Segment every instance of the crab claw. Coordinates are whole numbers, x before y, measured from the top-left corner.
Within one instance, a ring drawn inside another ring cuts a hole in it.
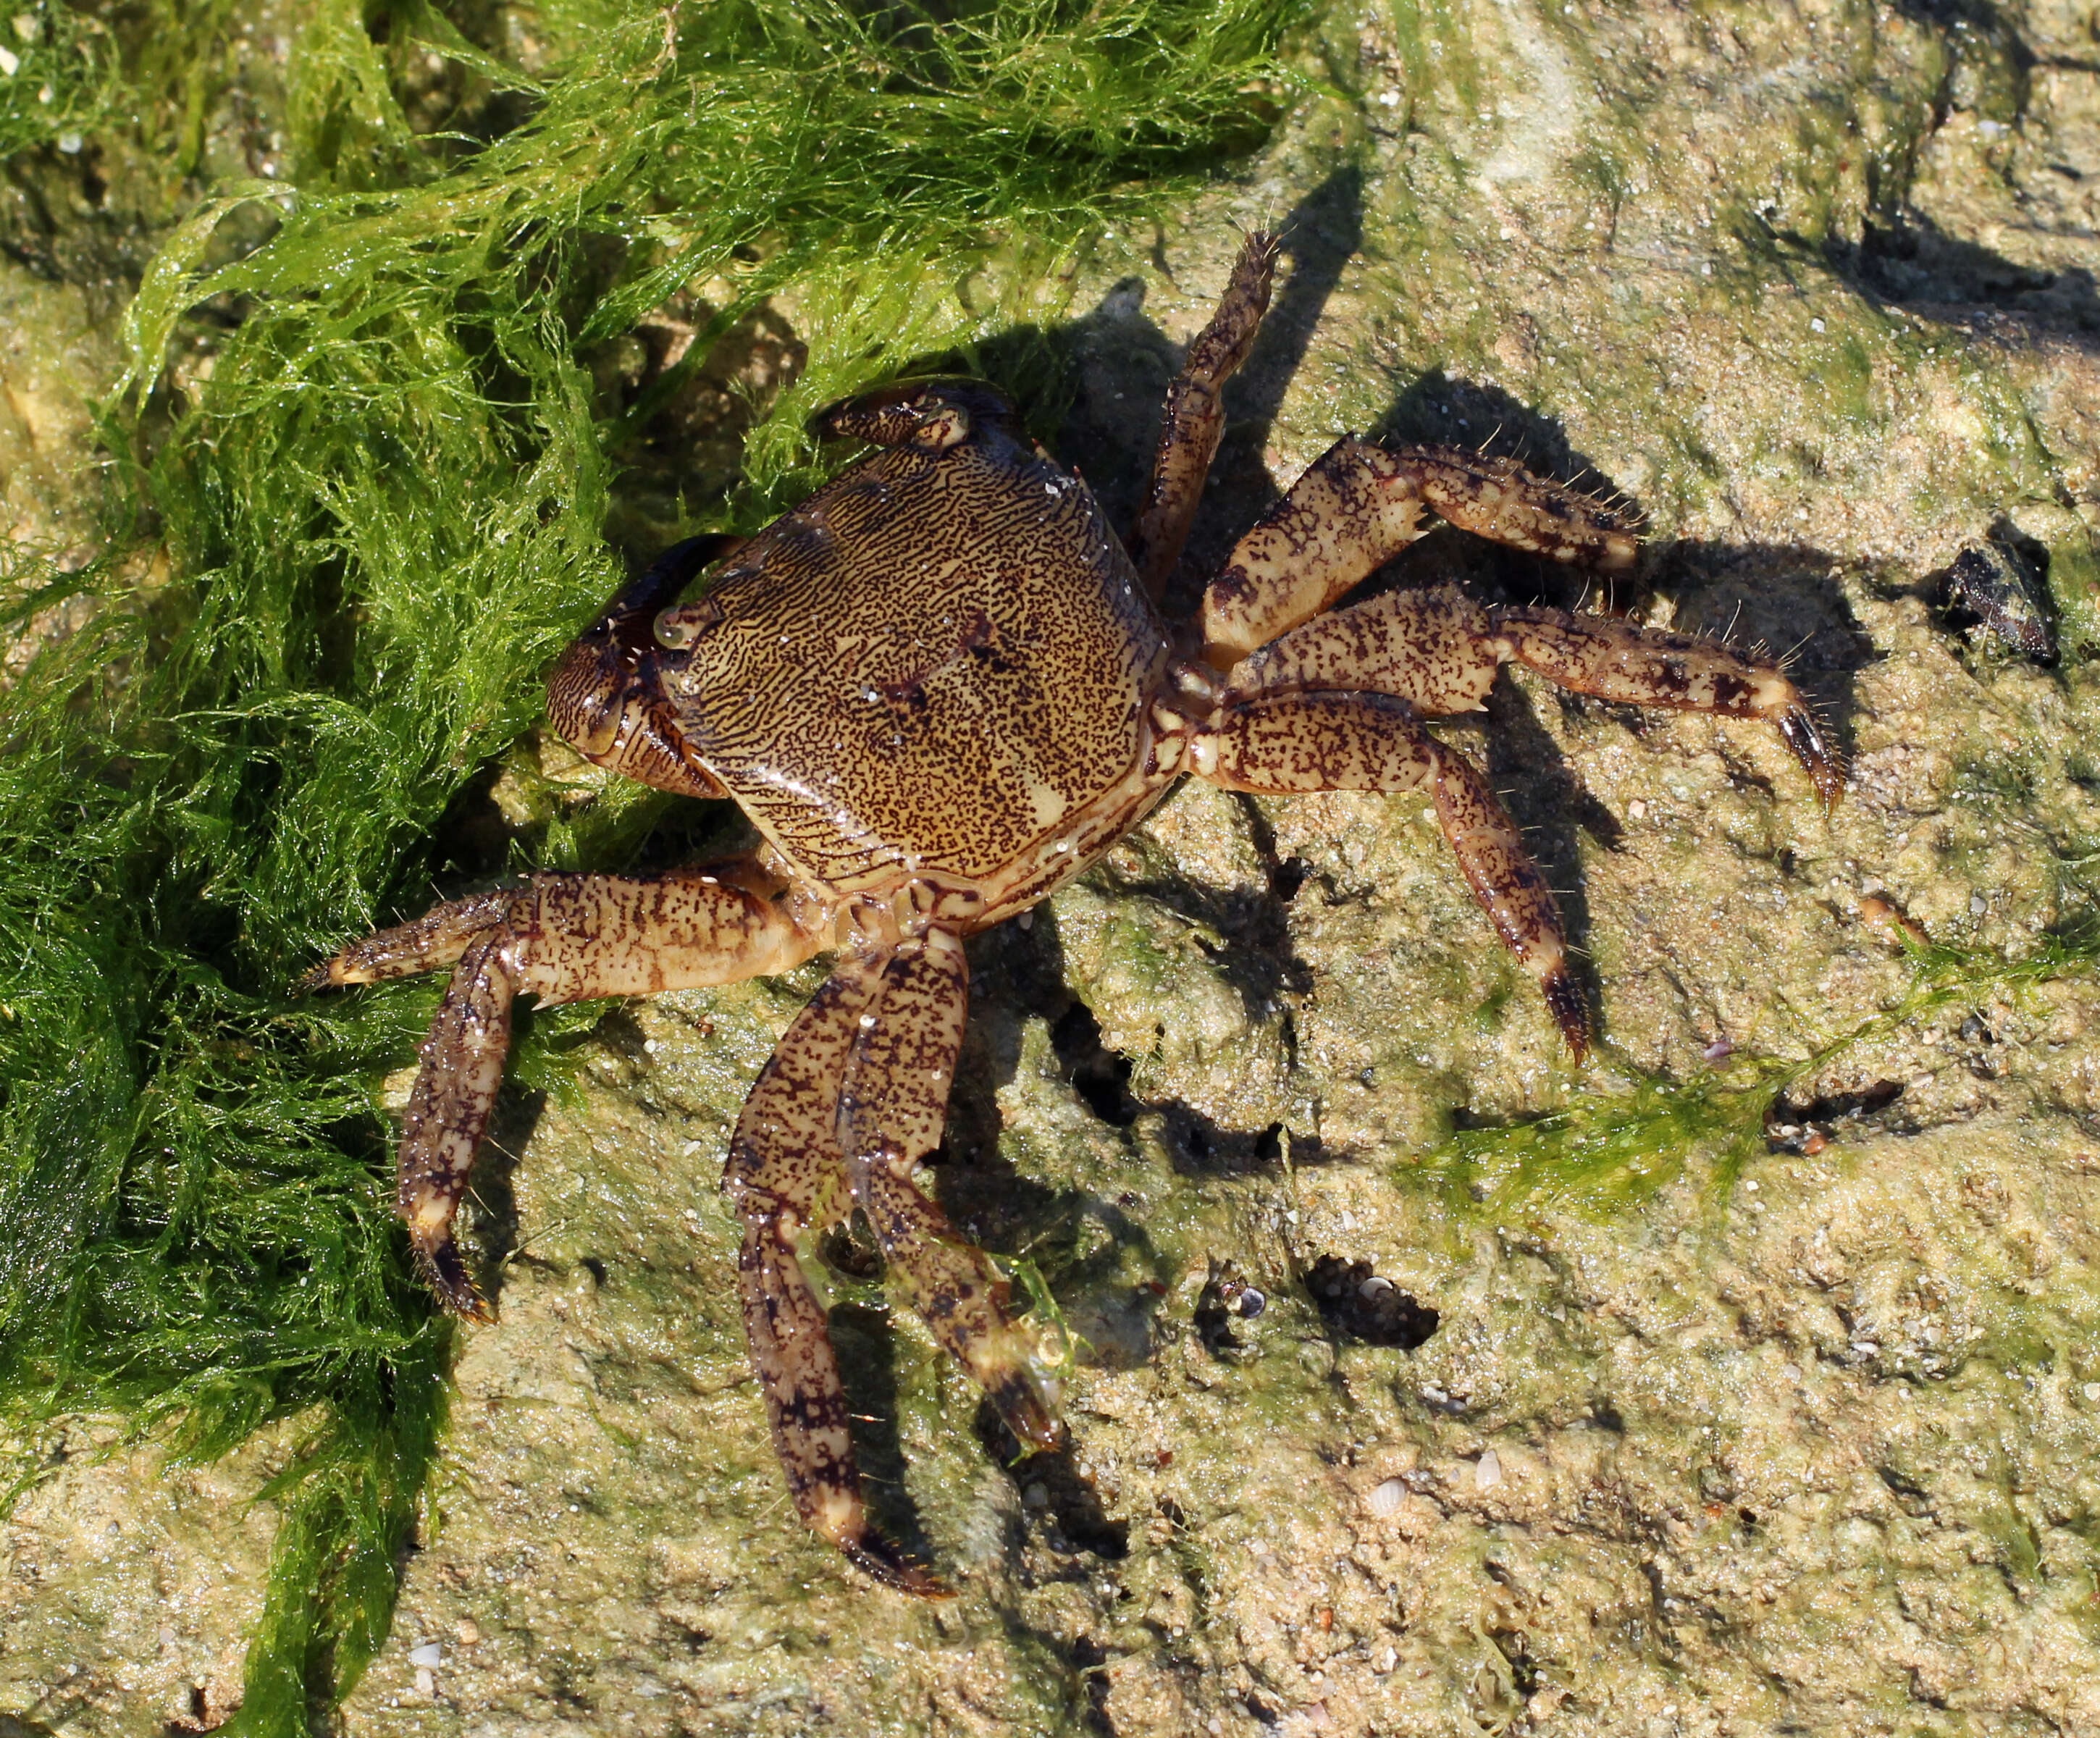
[[[915,448],[938,454],[962,444],[974,434],[999,433],[1012,440],[1022,434],[1018,418],[1004,395],[986,382],[961,377],[932,377],[897,381],[827,408],[815,418],[816,431],[827,438],[854,438],[885,447]]]
[[[700,797],[720,797],[726,793],[693,756],[678,728],[675,710],[664,698],[659,666],[664,655],[682,651],[693,639],[689,618],[706,603],[667,609],[698,573],[737,546],[737,538],[711,535],[693,537],[675,546],[620,590],[557,662],[548,682],[548,718],[554,729],[587,760],[658,788]]]

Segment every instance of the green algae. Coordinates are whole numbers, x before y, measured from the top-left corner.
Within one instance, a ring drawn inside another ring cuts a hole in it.
[[[1642,1072],[1607,1043],[1595,1073],[1612,1068],[1619,1078],[1608,1083],[1592,1079],[1569,1104],[1540,1115],[1457,1131],[1426,1155],[1400,1167],[1399,1180],[1427,1179],[1461,1211],[1486,1219],[1535,1203],[1607,1218],[1639,1205],[1693,1168],[1707,1200],[1725,1204],[1746,1167],[1767,1151],[1767,1126],[1788,1090],[1823,1073],[1865,1044],[1945,1009],[1996,997],[2015,998],[2048,983],[2100,971],[2100,925],[2085,920],[2016,958],[1988,948],[1946,943],[1905,945],[1912,981],[1904,995],[1880,1012],[1789,1057],[1736,1052],[1709,1070],[1682,1080]]]
[[[287,179],[223,187],[170,231],[125,321],[130,369],[105,412],[121,496],[108,556],[71,572],[33,553],[11,556],[0,598],[11,633],[71,603],[86,624],[45,641],[1,699],[0,818],[12,846],[0,890],[0,1405],[25,1441],[62,1409],[104,1409],[195,1456],[220,1454],[272,1419],[302,1416],[304,1444],[262,1493],[280,1511],[268,1599],[247,1664],[243,1731],[310,1730],[350,1690],[382,1638],[442,1420],[451,1343],[404,1260],[375,1083],[410,1059],[437,990],[415,983],[316,1003],[292,995],[302,972],[351,933],[534,858],[528,840],[487,861],[441,824],[461,790],[538,719],[537,675],[616,576],[601,529],[646,414],[605,416],[581,364],[587,349],[696,279],[725,286],[686,365],[766,297],[798,296],[811,321],[809,364],[749,430],[741,494],[690,504],[697,523],[752,525],[820,474],[804,418],[816,403],[1009,324],[1048,265],[1262,139],[1289,87],[1271,55],[1290,3],[1030,0],[882,8],[751,0],[672,13],[615,1],[542,9],[530,66],[433,7],[330,4],[302,9],[289,77]],[[0,90],[0,152],[169,126],[155,29],[123,69],[93,21],[42,11],[30,68],[53,57],[51,100],[21,112],[15,80]],[[616,869],[645,849],[660,806],[641,798],[586,806],[542,830],[552,862]],[[196,167],[227,11],[157,20],[183,50],[179,156]],[[589,1009],[529,1022],[516,1065],[527,1083],[555,1080]],[[431,55],[449,68],[449,108],[411,116],[407,78]]]
[[[87,135],[105,124],[120,96],[117,45],[111,32],[99,20],[52,0],[37,0],[0,23],[0,47],[9,58],[0,81],[0,159],[46,145],[60,144],[77,153]]]

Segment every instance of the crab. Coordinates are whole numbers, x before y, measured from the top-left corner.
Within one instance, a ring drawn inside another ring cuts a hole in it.
[[[444,1307],[469,1319],[491,1316],[453,1237],[453,1221],[501,1081],[515,996],[553,1004],[731,982],[832,954],[836,965],[757,1075],[731,1138],[722,1188],[743,1229],[738,1264],[744,1322],[778,1458],[801,1519],[879,1582],[935,1597],[944,1584],[871,1524],[862,1499],[838,1365],[797,1244],[862,1211],[897,1286],[1027,1446],[1061,1441],[1056,1380],[994,1263],[951,1226],[918,1176],[940,1141],[966,1020],[966,938],[1026,911],[1083,871],[1189,776],[1250,793],[1426,791],[1459,869],[1502,943],[1533,977],[1578,1064],[1592,1038],[1553,898],[1480,771],[1424,726],[1424,720],[1480,708],[1502,664],[1514,660],[1582,695],[1771,721],[1830,805],[1844,774],[1808,705],[1777,664],[1711,642],[1555,608],[1485,607],[1451,586],[1390,592],[1335,609],[1351,588],[1440,520],[1541,556],[1611,572],[1634,563],[1637,541],[1623,515],[1502,459],[1451,448],[1338,441],[1238,542],[1189,620],[1167,620],[1162,607],[1222,430],[1221,388],[1246,357],[1267,306],[1277,245],[1259,233],[1245,239],[1220,305],[1171,387],[1147,493],[1130,536],[1119,541],[1087,486],[1029,442],[1008,403],[990,385],[954,377],[902,382],[834,407],[820,430],[875,449],[756,536],[682,542],[622,589],[558,662],[549,682],[549,721],[588,760],[668,792],[737,802],[764,841],[748,857],[648,878],[558,873],[454,902],[346,946],[313,974],[317,984],[350,985],[452,966],[408,1106],[399,1159],[399,1206],[421,1268]]]

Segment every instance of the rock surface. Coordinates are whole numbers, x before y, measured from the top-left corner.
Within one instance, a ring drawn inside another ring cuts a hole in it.
[[[1616,7],[1464,0],[1335,11],[1307,59],[1328,81],[1255,169],[1159,233],[1105,236],[1074,289],[1077,395],[1062,448],[1114,504],[1130,499],[1178,349],[1204,320],[1242,224],[1286,219],[1288,278],[1232,411],[1192,574],[1343,430],[1487,445],[1642,504],[1651,545],[1621,607],[1785,648],[1854,757],[1852,792],[1829,818],[1777,738],[1739,723],[1626,712],[1506,676],[1485,715],[1445,731],[1486,763],[1563,895],[1609,1043],[1578,1072],[1411,801],[1343,796],[1270,802],[1188,788],[1052,906],[973,945],[973,1021],[938,1192],[966,1231],[1040,1271],[1080,1345],[1065,1390],[1070,1450],[1012,1465],[975,1392],[843,1246],[827,1265],[879,1506],[961,1590],[938,1606],[876,1592],[805,1534],[784,1502],[743,1352],[718,1163],[743,1092],[821,973],[639,1004],[607,1015],[571,1101],[516,1102],[483,1169],[484,1239],[512,1242],[498,1326],[464,1338],[451,1435],[389,1643],[342,1716],[355,1733],[1447,1733],[2067,1732],[2100,1729],[2100,992],[2089,956],[2017,970],[2090,907],[2099,851],[2100,15],[2091,5]],[[171,1483],[144,1451],[73,1466],[16,1511],[0,1598],[0,1731],[143,1732],[223,1712],[267,1533],[236,1463]],[[2040,667],[1943,615],[1943,570],[1995,527],[2045,558],[2062,659]],[[1334,1326],[1301,1277],[1325,1254],[1361,1262],[1440,1315],[1418,1348],[1369,1343]],[[1383,581],[1461,572],[1484,593],[1573,602],[1580,582],[1439,532]],[[1907,1005],[1921,967],[1890,941],[1902,918],[1961,958],[1941,998]],[[1199,1330],[1207,1288],[1228,1264],[1268,1305]],[[1586,1172],[1528,1162],[1527,1120],[1555,1111]],[[22,351],[0,345],[17,417]]]

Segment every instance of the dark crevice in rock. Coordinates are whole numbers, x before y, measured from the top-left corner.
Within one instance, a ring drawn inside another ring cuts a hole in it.
[[[1051,1026],[1051,1043],[1070,1085],[1097,1118],[1114,1127],[1129,1127],[1143,1108],[1127,1089],[1134,1069],[1131,1060],[1105,1048],[1097,1018],[1084,1003],[1075,999]]]
[[[1774,1152],[1801,1152],[1819,1147],[1840,1124],[1863,1121],[1897,1101],[1905,1091],[1903,1083],[1882,1079],[1853,1090],[1823,1094],[1798,1102],[1783,1093],[1776,1097],[1767,1110],[1764,1125],[1768,1149]]]
[[[1370,1262],[1323,1253],[1304,1273],[1305,1287],[1331,1330],[1366,1343],[1414,1350],[1436,1333],[1440,1320],[1439,1311],[1423,1304],[1373,1271]]]

